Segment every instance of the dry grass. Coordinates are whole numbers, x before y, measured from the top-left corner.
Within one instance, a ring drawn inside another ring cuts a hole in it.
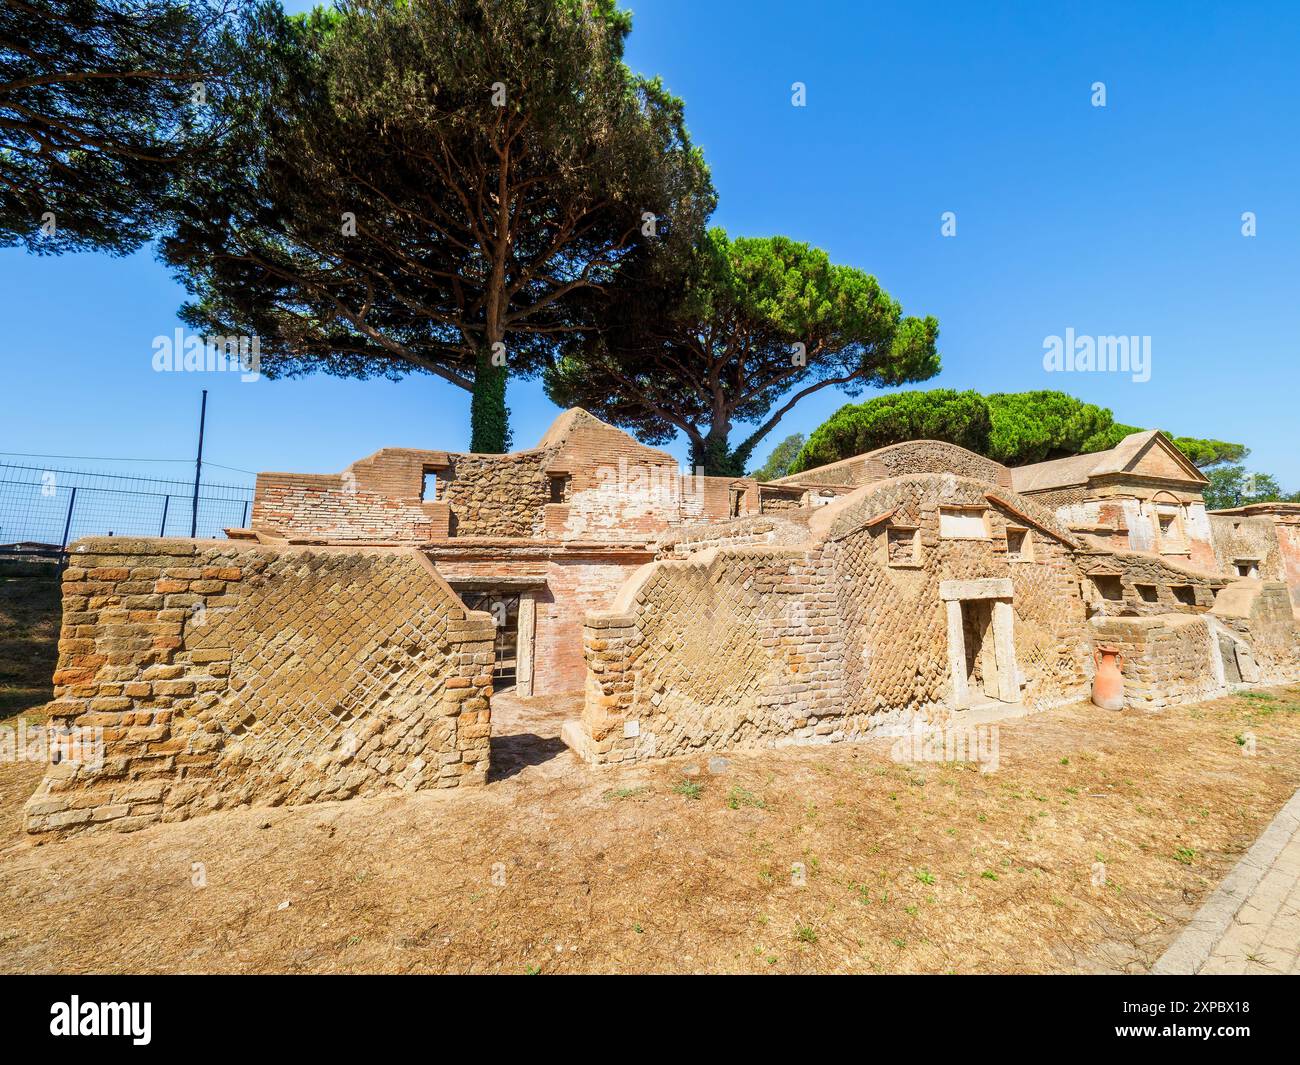
[[[886,742],[732,755],[727,772],[711,777],[703,759],[591,772],[558,747],[558,722],[574,709],[563,700],[496,701],[495,779],[487,788],[287,809],[244,809],[143,831],[39,846],[19,842],[16,809],[36,785],[40,767],[0,765],[0,968],[6,971],[321,972],[998,972],[1145,969],[1300,783],[1300,685],[1261,697],[1236,697],[1148,716],[1073,706],[1000,726],[1000,770],[989,775],[961,764],[895,765]],[[1257,754],[1248,758],[1237,741],[1254,734]],[[1106,885],[1093,886],[1094,862],[1105,863]],[[806,885],[791,883],[794,862],[806,869]],[[200,862],[207,886],[192,885]]]

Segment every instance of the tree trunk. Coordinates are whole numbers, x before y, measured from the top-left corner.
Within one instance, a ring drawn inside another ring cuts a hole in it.
[[[474,382],[471,401],[471,452],[497,454],[506,452],[510,445],[509,416],[506,400],[507,366],[493,365],[491,345],[485,345],[476,353]]]
[[[692,461],[697,467],[702,465],[707,476],[729,476],[736,477],[744,475],[743,460],[739,461],[729,452],[727,432],[716,433],[712,429],[704,439],[702,446],[692,446]]]

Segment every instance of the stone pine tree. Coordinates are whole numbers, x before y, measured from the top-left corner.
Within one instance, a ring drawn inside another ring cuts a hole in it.
[[[904,391],[874,398],[864,403],[844,405],[814,431],[790,465],[790,473],[801,472],[883,447],[910,440],[929,439],[952,443],[978,453],[987,453],[991,429],[989,405],[983,396],[973,391],[935,389],[926,391]]]
[[[590,325],[582,292],[606,284],[621,260],[651,241],[670,241],[674,229],[689,233],[714,206],[709,174],[686,132],[682,105],[659,82],[634,76],[621,58],[631,19],[609,0],[370,0],[285,21],[261,46],[278,57],[259,105],[248,110],[225,169],[208,171],[183,190],[180,223],[162,248],[193,296],[181,316],[198,328],[260,336],[263,373],[271,377],[321,371],[354,378],[424,371],[471,392],[471,450],[497,453],[509,446],[506,375],[536,371],[564,337]]]
[[[0,0],[0,246],[23,246],[37,254],[96,249],[124,255],[150,239],[162,228],[161,207],[172,182],[182,170],[202,165],[221,138],[218,103],[238,73],[233,62],[234,45],[255,21],[256,12],[237,0]]]
[[[543,376],[549,396],[562,406],[578,404],[633,432],[646,443],[668,443],[680,430],[689,442],[692,463],[715,475],[742,475],[755,448],[801,400],[823,389],[838,388],[853,396],[868,386],[886,386],[929,378],[939,371],[936,319],[902,316],[900,305],[883,290],[875,278],[858,269],[831,263],[825,252],[784,237],[732,239],[716,227],[700,236],[683,263],[673,262],[671,250],[659,250],[642,260],[630,260],[618,281],[597,298],[606,303],[599,330],[576,337]],[[750,428],[739,442],[732,443],[732,432],[742,423]]]
[[[949,442],[1013,466],[1110,449],[1140,428],[1115,422],[1111,411],[1062,392],[1044,390],[1018,393],[999,393],[985,396],[975,391],[934,390],[905,391],[842,407],[813,431],[789,470],[799,472],[903,441],[929,439]],[[1218,440],[1165,435],[1198,467],[1208,468],[1244,457],[1250,450],[1242,445]]]

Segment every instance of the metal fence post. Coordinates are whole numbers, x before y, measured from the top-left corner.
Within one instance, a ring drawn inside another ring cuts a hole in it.
[[[66,561],[67,555],[67,548],[70,531],[77,494],[77,486],[71,488],[68,510],[62,539],[60,555],[60,563],[61,567]]]
[[[165,533],[170,497],[169,493],[164,496],[164,502],[159,537],[165,537]]]
[[[198,515],[203,446],[206,412],[206,402],[208,392],[205,388],[202,392],[202,400],[194,488],[191,533],[191,538],[195,538],[197,534]]]

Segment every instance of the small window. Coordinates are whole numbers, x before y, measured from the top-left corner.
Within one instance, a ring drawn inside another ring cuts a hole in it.
[[[1239,559],[1234,563],[1237,575],[1240,577],[1253,579],[1258,577],[1258,563],[1254,560],[1245,560]]]
[[[1007,541],[1007,559],[1015,561],[1025,561],[1030,559],[1030,545],[1029,530],[1021,527],[1008,526],[1006,531]]]
[[[1091,579],[1095,588],[1103,599],[1111,601],[1119,601],[1123,598],[1121,578],[1117,575],[1093,575]]]
[[[1157,508],[1156,517],[1159,543],[1162,551],[1177,553],[1181,553],[1186,550],[1186,545],[1182,521],[1178,508],[1162,505]]]
[[[967,539],[987,539],[989,535],[986,520],[986,511],[982,508],[962,507],[964,508],[940,508],[940,536],[944,538]]]
[[[567,502],[568,497],[569,477],[565,475],[554,475],[549,478],[549,502],[555,504]]]
[[[1192,606],[1196,605],[1196,600],[1194,588],[1188,585],[1177,585],[1170,588],[1175,600],[1182,604]]]
[[[919,530],[914,527],[898,526],[889,526],[887,530],[887,539],[888,561],[890,566],[918,566],[917,545]]]
[[[425,470],[423,476],[421,500],[427,502],[436,501],[438,493],[438,477],[436,471],[429,470]]]
[[[1139,584],[1135,586],[1141,600],[1145,602],[1154,603],[1158,601],[1158,589],[1156,585],[1143,584]]]

